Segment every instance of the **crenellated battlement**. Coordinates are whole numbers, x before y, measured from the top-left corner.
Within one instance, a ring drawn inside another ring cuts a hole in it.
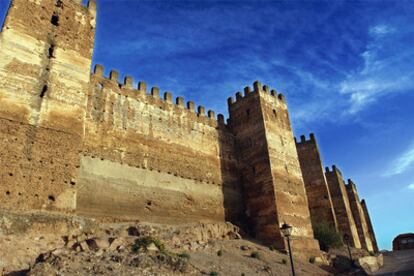
[[[347,180],[346,188],[349,190],[355,192],[353,193],[357,193],[356,184],[350,179]]]
[[[120,76],[116,70],[111,70],[108,76],[104,76],[104,68],[102,65],[96,64],[93,72],[91,75],[91,84],[100,91],[103,90],[108,89],[122,96],[132,98],[147,103],[168,105],[170,108],[188,112],[191,117],[195,118],[198,122],[214,126],[227,126],[223,114],[214,115],[217,114],[212,110],[208,110],[207,114],[204,106],[200,105],[196,107],[193,101],[187,101],[186,104],[184,98],[180,96],[176,97],[174,102],[173,100],[173,96],[171,92],[164,92],[162,98],[160,95],[160,91],[158,87],[153,87],[150,89],[150,93],[147,93],[147,86],[145,82],[139,81],[136,87],[134,87],[134,79],[130,76],[125,76],[122,83],[119,82]]]
[[[309,136],[309,140],[307,140],[305,135],[301,135],[300,137],[300,141],[298,141],[296,137],[294,137],[295,143],[298,145],[308,143],[316,143],[316,141],[314,133],[310,133]]]
[[[330,168],[328,166],[326,167],[325,168],[326,173],[332,173],[336,172],[340,174],[342,177],[342,172],[338,169],[336,165],[332,165],[332,169],[330,171]]]
[[[280,93],[278,94],[276,90],[272,89],[272,91],[269,86],[265,85],[262,85],[259,81],[255,81],[253,84],[253,89],[247,85],[244,89],[243,95],[240,91],[235,93],[235,98],[231,97],[228,98],[227,102],[229,107],[230,107],[235,104],[237,104],[243,101],[244,99],[256,94],[261,94],[268,95],[272,96],[275,100],[276,101],[282,104],[286,105],[286,103],[284,95]]]

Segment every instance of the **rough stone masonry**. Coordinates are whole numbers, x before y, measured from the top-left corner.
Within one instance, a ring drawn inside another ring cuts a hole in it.
[[[218,115],[180,97],[174,99],[169,91],[161,94],[157,87],[152,87],[148,93],[144,81],[133,87],[133,77],[126,76],[121,84],[116,70],[104,77],[104,68],[98,64],[91,75],[96,15],[96,3],[92,0],[84,7],[81,0],[12,0],[0,37],[0,208],[21,211],[43,210],[118,220],[137,220],[170,224],[200,221],[229,221],[242,227],[253,236],[286,251],[286,244],[279,230],[280,223],[286,222],[294,226],[294,252],[309,256],[319,255],[319,246],[313,235],[307,196],[284,95],[257,82],[227,101],[230,117],[226,122],[223,115]],[[373,228],[364,227],[364,234]],[[335,212],[336,219],[341,213]]]

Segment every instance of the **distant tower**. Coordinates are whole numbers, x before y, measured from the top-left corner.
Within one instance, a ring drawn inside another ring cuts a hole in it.
[[[0,205],[6,208],[35,209],[39,208],[73,210],[75,206],[75,178],[79,164],[79,152],[81,148],[84,131],[84,122],[91,62],[94,43],[96,9],[94,0],[89,1],[88,7],[84,7],[80,0],[12,0],[0,37],[0,139],[9,141],[0,150],[0,165],[1,179]],[[32,192],[31,186],[35,186],[39,192]]]
[[[350,237],[350,245],[356,248],[361,248],[361,244],[355,222],[351,209],[346,188],[343,179],[342,174],[338,168],[334,165],[330,171],[328,166],[325,173],[333,203],[338,225],[338,229],[341,233],[346,234]]]
[[[368,210],[365,200],[361,200],[361,205],[364,212],[366,222],[367,222],[369,232],[373,248],[374,252],[379,252],[379,250],[376,239],[375,234],[373,227]]]
[[[325,175],[318,146],[314,134],[312,133],[309,140],[306,140],[305,136],[302,134],[300,141],[296,141],[296,146],[298,154],[302,173],[308,198],[309,207],[312,220],[313,223],[327,222],[330,225],[337,230],[337,222],[331,197]]]
[[[240,166],[245,193],[246,215],[252,233],[256,233],[254,237],[267,243],[276,245],[280,249],[286,249],[285,241],[281,236],[279,225],[285,222],[293,226],[293,245],[295,254],[311,255],[319,251],[319,245],[313,236],[307,199],[290,122],[286,103],[282,94],[277,95],[275,90],[270,91],[268,86],[262,86],[259,82],[255,82],[253,92],[249,87],[245,87],[244,96],[238,91],[235,102],[231,97],[228,101],[229,105],[230,124],[238,145]]]
[[[368,225],[366,221],[364,211],[360,203],[359,197],[356,188],[355,184],[353,183],[351,179],[348,179],[348,183],[346,186],[347,191],[351,209],[354,218],[362,248],[363,248],[369,251],[374,251],[372,244],[370,235]]]

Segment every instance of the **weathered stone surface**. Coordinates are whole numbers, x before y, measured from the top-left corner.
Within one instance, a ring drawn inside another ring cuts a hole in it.
[[[50,0],[29,1],[25,0],[13,0],[0,35],[0,130],[0,137],[2,144],[0,151],[0,170],[1,174],[0,203],[2,208],[26,210],[37,209],[72,211],[76,210],[76,189],[73,181],[77,176],[84,133],[84,126],[90,70],[94,39],[95,21],[95,11],[91,5],[89,9],[73,1],[62,1],[62,5],[58,5],[56,1]]]
[[[342,174],[334,164],[331,171],[328,166],[325,173],[331,195],[335,213],[337,220],[338,226],[338,230],[343,234],[347,234],[349,238],[350,245],[356,248],[361,248],[361,243],[359,239],[358,233],[354,219],[351,209],[349,200]]]
[[[362,248],[368,251],[373,252],[374,250],[372,244],[370,235],[368,225],[366,221],[364,212],[360,203],[359,197],[356,188],[355,184],[353,183],[351,179],[348,179],[348,184],[344,186],[346,186],[347,191],[351,209],[357,229]]]
[[[319,246],[317,241],[313,239],[313,233],[310,221],[310,217],[307,199],[287,109],[283,95],[270,94],[263,88],[259,82],[255,82],[253,91],[246,88],[244,98],[240,93],[236,93],[236,102],[229,101],[230,125],[236,137],[236,141],[239,147],[239,164],[242,174],[242,182],[244,186],[247,221],[251,232],[257,238],[286,251],[285,241],[280,232],[279,225],[286,222],[293,226],[293,235],[296,241],[291,245],[295,248],[294,252],[309,256],[319,254]]]
[[[253,91],[249,88],[228,101],[230,118],[227,125],[221,113],[215,118],[215,113],[189,101],[185,106],[183,97],[174,98],[169,91],[160,96],[159,88],[154,87],[148,95],[146,84],[141,81],[135,89],[132,77],[125,77],[123,83],[119,83],[119,73],[113,69],[106,78],[103,66],[97,65],[94,72],[90,73],[95,31],[96,7],[93,0],[85,8],[79,0],[12,0],[0,37],[0,208],[21,211],[55,211],[68,214],[78,214],[110,221],[141,221],[172,224],[232,221],[260,240],[286,251],[286,244],[278,228],[284,221],[294,226],[292,243],[295,253],[305,256],[318,256],[318,243],[314,238],[309,215],[318,213],[316,200],[318,192],[307,197],[284,96],[256,81]],[[67,244],[80,250],[93,250],[101,242],[83,240],[67,240]],[[343,214],[347,220],[348,230],[355,226],[348,217],[349,205],[345,212],[335,209],[335,215]],[[328,194],[321,181],[322,193]],[[312,207],[309,212],[309,199]],[[320,161],[317,166],[320,172]]]
[[[368,230],[372,244],[374,252],[379,252],[379,251],[376,239],[375,234],[371,220],[369,214],[368,209],[366,203],[364,199],[362,199],[361,202],[361,206],[363,210],[365,218],[366,221],[368,226]]]
[[[318,146],[314,134],[310,134],[310,139],[306,140],[305,136],[301,136],[300,142],[295,139],[302,173],[305,185],[312,222],[318,223],[322,221],[326,222],[332,226],[333,228],[338,230],[338,227],[331,196],[326,179]]]
[[[357,259],[356,264],[363,269],[366,274],[367,272],[367,275],[370,275],[375,272],[379,270],[383,265],[383,256],[384,255],[380,254],[377,256],[368,256],[362,257]]]

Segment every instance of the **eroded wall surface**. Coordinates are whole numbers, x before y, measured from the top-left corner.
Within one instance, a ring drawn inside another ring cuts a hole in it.
[[[315,253],[319,251],[319,244],[313,237],[308,204],[297,154],[285,100],[282,94],[277,95],[275,90],[270,91],[269,86],[263,86],[255,81],[253,90],[246,86],[244,96],[240,93],[236,93],[236,101],[229,99],[230,124],[235,135],[239,150],[239,157],[245,192],[246,212],[250,226],[257,238],[270,244],[274,244],[281,249],[286,249],[285,239],[281,236],[279,228],[282,223],[286,222],[292,225],[295,238],[292,244],[297,251],[306,251]]]
[[[349,179],[346,188],[347,191],[351,209],[355,222],[357,229],[359,238],[361,243],[361,247],[367,250],[372,252],[373,248],[370,236],[369,231],[368,225],[365,218],[364,212],[360,203],[359,196],[357,192],[355,184]]]
[[[196,112],[192,102],[185,104],[181,97],[176,98],[173,103],[172,95],[167,92],[160,98],[158,88],[151,88],[151,95],[146,90],[145,84],[141,81],[135,90],[132,86],[132,78],[126,78],[123,84],[118,84],[118,74],[112,70],[108,79],[102,76],[103,69],[99,65],[91,79],[91,84],[87,107],[86,132],[83,144],[81,174],[77,183],[80,187],[78,194],[78,211],[83,214],[102,216],[120,216],[153,221],[167,220],[173,222],[208,220],[229,220],[237,222],[242,212],[242,201],[238,175],[234,138],[226,126],[222,114],[216,119],[213,111],[205,112],[203,107],[198,107]]]
[[[73,210],[76,205],[76,189],[73,184],[80,164],[79,155],[84,128],[84,119],[90,70],[94,36],[95,20],[95,8],[92,4],[88,8],[75,1],[64,1],[60,4],[53,0],[14,0],[11,4],[0,37],[0,138],[2,142],[0,149],[0,204],[3,209],[48,209]]]
[[[309,140],[306,140],[305,136],[301,136],[300,141],[296,142],[296,146],[306,190],[312,222],[317,223],[325,222],[335,229],[337,229],[337,223],[332,201],[327,182],[325,176],[320,154],[316,140],[312,133]]]
[[[338,229],[342,234],[346,234],[349,238],[350,245],[356,248],[361,248],[361,244],[358,233],[354,218],[352,213],[348,196],[342,174],[336,166],[332,166],[332,171],[327,166],[325,174],[331,195],[335,213],[337,220],[338,225]]]
[[[364,199],[362,199],[361,202],[361,204],[368,227],[368,229],[370,236],[374,252],[379,252],[379,250],[376,239],[375,233],[373,227],[368,210],[366,203]]]

